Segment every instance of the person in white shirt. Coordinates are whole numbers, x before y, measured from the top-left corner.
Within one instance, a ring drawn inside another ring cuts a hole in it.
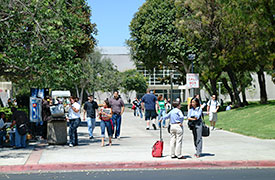
[[[70,106],[68,114],[69,124],[70,124],[69,129],[69,135],[70,139],[69,144],[70,147],[77,146],[78,144],[78,140],[77,129],[80,124],[81,121],[80,116],[80,105],[77,101],[75,97],[71,97],[70,100],[71,103]]]
[[[220,104],[216,99],[216,95],[212,95],[212,99],[208,101],[207,106],[207,114],[209,114],[209,120],[213,131],[215,129],[215,125],[217,120],[217,113],[220,106]]]

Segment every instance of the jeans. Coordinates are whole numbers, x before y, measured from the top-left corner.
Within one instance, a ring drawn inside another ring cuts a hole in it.
[[[93,136],[93,132],[95,127],[96,119],[95,118],[87,117],[87,121],[89,136],[92,137]]]
[[[71,119],[69,120],[70,124],[69,130],[70,144],[77,145],[78,145],[78,140],[77,129],[80,124],[80,118],[76,118],[78,119]]]
[[[165,116],[166,112],[165,109],[161,109],[158,115],[158,120],[160,120],[160,118]],[[165,124],[165,120],[162,121],[162,126],[165,126],[166,122]],[[161,122],[159,122],[159,128],[161,126]]]
[[[107,128],[107,132],[109,137],[112,137],[112,131],[111,120],[107,121],[105,121],[101,120],[100,124],[101,130],[101,137],[105,137],[105,126]]]
[[[11,147],[15,146],[15,132],[10,132],[9,135],[10,142],[10,146],[13,146]]]
[[[141,120],[143,117],[142,108],[141,107],[139,108],[138,109],[140,116]]]
[[[6,131],[2,130],[0,130],[0,146],[3,146],[4,138],[5,134],[6,136]]]
[[[113,114],[112,119],[113,124],[115,132],[115,138],[119,137],[120,135],[121,121],[121,115],[117,114]]]
[[[18,148],[22,147],[23,148],[27,147],[26,146],[26,134],[24,135],[20,135],[18,132],[17,128],[16,127],[15,136],[15,146]]]

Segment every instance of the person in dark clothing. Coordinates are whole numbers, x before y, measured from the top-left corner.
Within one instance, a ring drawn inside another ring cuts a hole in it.
[[[139,116],[139,108],[140,104],[138,99],[136,97],[135,99],[132,103],[132,104],[135,108],[134,109],[134,116]]]
[[[157,129],[156,126],[155,121],[157,116],[156,107],[157,102],[157,98],[154,94],[150,93],[150,89],[147,89],[147,93],[142,97],[141,106],[142,104],[142,109],[143,111],[145,106],[145,119],[147,126],[146,125],[146,130],[149,130],[150,128],[150,120],[153,120],[152,125],[155,130]]]
[[[98,111],[98,105],[96,101],[94,101],[94,99],[93,95],[91,95],[88,97],[88,101],[84,104],[84,112],[83,119],[84,121],[87,114],[87,122],[89,134],[89,138],[91,139],[95,138],[93,136],[93,132],[95,127],[96,119],[96,111]]]
[[[25,148],[26,146],[26,138],[28,122],[29,122],[27,115],[24,111],[16,111],[18,110],[14,107],[12,107],[11,110],[13,114],[12,113],[12,118],[13,122],[11,126],[16,125],[15,138],[15,148]]]
[[[42,129],[42,137],[43,139],[47,139],[47,123],[51,118],[50,106],[52,105],[52,102],[49,96],[45,96],[44,100],[43,98],[42,111],[42,118],[43,122]]]

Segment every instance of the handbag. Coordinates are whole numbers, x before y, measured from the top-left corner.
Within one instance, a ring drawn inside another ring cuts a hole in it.
[[[206,123],[202,122],[202,136],[204,137],[208,137],[210,134],[210,130],[208,126],[204,124]]]
[[[136,106],[134,104],[131,109],[135,110],[136,108]]]

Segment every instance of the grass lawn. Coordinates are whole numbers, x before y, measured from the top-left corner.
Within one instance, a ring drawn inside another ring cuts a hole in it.
[[[229,131],[242,134],[244,135],[256,137],[264,139],[275,139],[275,101],[269,101],[269,103],[265,105],[262,105],[258,103],[252,103],[248,106],[243,108],[233,109],[229,111],[219,112],[218,115],[218,120],[216,126],[218,128]],[[208,116],[206,116],[205,119],[208,125],[210,124],[208,120]]]

